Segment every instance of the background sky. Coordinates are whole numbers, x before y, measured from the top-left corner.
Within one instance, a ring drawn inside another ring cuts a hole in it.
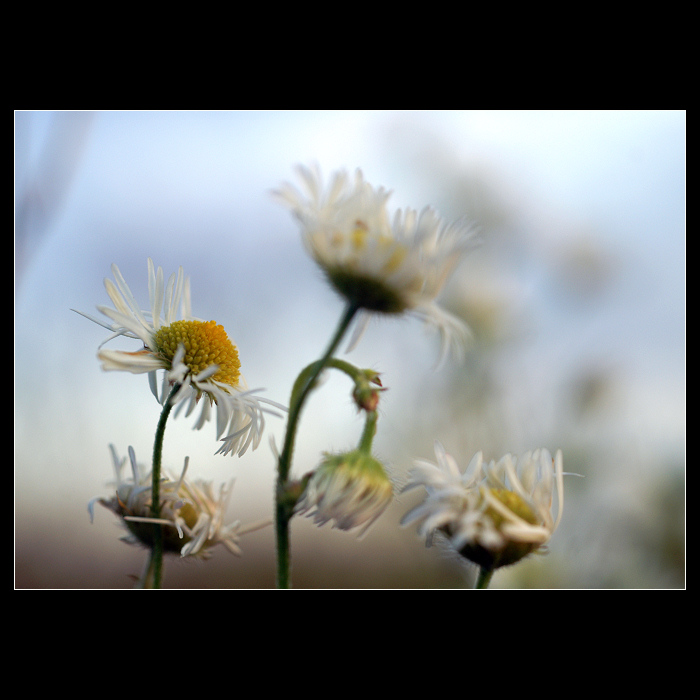
[[[147,257],[168,275],[182,265],[191,279],[194,314],[221,323],[238,346],[247,383],[285,404],[298,371],[322,354],[343,307],[303,249],[294,219],[269,194],[282,182],[294,179],[294,165],[317,162],[326,176],[338,168],[362,169],[369,183],[393,190],[389,208],[436,206],[447,219],[468,216],[479,230],[480,244],[461,265],[445,294],[444,305],[470,322],[475,337],[464,362],[433,371],[439,341],[412,318],[376,321],[348,360],[381,371],[385,386],[375,447],[399,490],[414,458],[431,458],[436,439],[465,466],[478,449],[489,459],[542,446],[563,451],[566,477],[564,517],[547,554],[496,573],[492,587],[665,588],[685,585],[685,112],[675,111],[364,111],[116,112],[17,112],[15,116],[15,585],[19,588],[130,588],[146,557],[142,550],[124,544],[114,515],[100,507],[90,522],[86,503],[95,496],[110,496],[110,442],[124,455],[129,445],[147,463],[159,412],[144,376],[102,372],[95,352],[109,333],[69,309],[96,314],[95,306],[110,303],[102,282],[115,262],[143,306],[147,306]],[[412,528],[399,528],[399,519],[420,497],[412,492],[399,497],[364,539],[296,518],[292,530],[293,585],[303,588],[419,588],[472,586],[474,572],[441,546],[426,549]],[[229,516],[245,523],[273,517],[274,461],[268,439],[282,440],[285,421],[271,416],[261,446],[241,459],[217,456],[213,425],[196,432],[187,418],[168,423],[163,462],[176,472],[189,455],[191,476],[220,482],[236,478]],[[343,377],[330,375],[303,413],[293,471],[298,476],[315,467],[322,451],[351,449],[363,428]],[[268,528],[242,538],[242,558],[221,549],[209,562],[166,561],[167,587],[274,587],[274,532]],[[124,338],[111,347],[134,349]]]

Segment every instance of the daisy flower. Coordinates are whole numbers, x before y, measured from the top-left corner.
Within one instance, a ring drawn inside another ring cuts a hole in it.
[[[110,499],[94,498],[88,505],[91,522],[94,518],[94,504],[98,503],[116,514],[130,533],[122,539],[129,544],[138,544],[151,548],[153,544],[153,524],[163,525],[163,547],[165,552],[178,553],[183,557],[210,558],[211,548],[221,543],[233,554],[240,555],[239,536],[270,524],[269,522],[243,528],[238,521],[227,525],[223,525],[223,518],[230,498],[233,482],[221,486],[219,493],[215,493],[211,483],[199,480],[192,482],[185,479],[188,466],[188,457],[179,479],[165,477],[160,482],[160,518],[153,518],[151,509],[152,479],[136,461],[134,450],[128,447],[131,476],[122,476],[128,458],[119,459],[114,446],[110,445],[116,478],[114,495]]]
[[[179,387],[169,401],[176,406],[175,415],[183,411],[189,416],[201,402],[201,411],[194,427],[200,430],[211,418],[213,405],[217,405],[217,437],[223,443],[217,453],[243,455],[251,444],[254,450],[258,445],[264,428],[264,412],[273,412],[264,403],[285,411],[281,405],[255,395],[246,389],[237,348],[231,341],[222,326],[213,321],[203,321],[192,317],[189,279],[184,277],[182,267],[164,284],[163,268],[156,269],[149,257],[148,268],[150,306],[148,310],[141,310],[117,266],[112,265],[115,282],[105,278],[105,287],[114,307],[98,306],[98,310],[108,318],[110,322],[77,312],[113,332],[100,346],[98,355],[104,369],[148,374],[151,390],[158,401],[164,405],[174,386]],[[101,349],[107,342],[120,336],[141,340],[144,349],[133,352]],[[165,370],[161,388],[157,378],[157,370]]]
[[[309,478],[305,490],[295,508],[295,513],[304,514],[314,518],[314,522],[320,526],[329,521],[334,521],[334,527],[348,531],[361,526],[359,536],[363,536],[369,528],[380,516],[391,502],[393,497],[393,487],[381,463],[363,450],[358,449],[344,454],[326,455],[321,464]]]
[[[462,556],[489,570],[514,563],[530,553],[544,551],[562,516],[563,504],[563,464],[561,450],[553,458],[547,449],[539,449],[516,458],[509,454],[496,462],[485,463],[481,451],[473,457],[463,474],[453,457],[446,453],[441,444],[435,443],[436,464],[417,460],[404,490],[423,487],[427,494],[425,500],[406,514],[402,520],[402,525],[418,522],[418,533],[426,538],[426,545],[430,545],[436,532],[442,533]],[[555,491],[557,495],[557,515],[551,514]]]
[[[442,357],[450,349],[459,354],[470,332],[463,322],[440,307],[436,299],[473,239],[473,230],[462,221],[450,224],[444,222],[432,208],[425,208],[419,213],[410,209],[398,210],[391,219],[387,210],[388,190],[372,188],[358,169],[353,182],[343,170],[334,175],[328,188],[324,190],[319,171],[301,166],[297,169],[303,186],[303,192],[287,183],[274,193],[293,213],[301,225],[304,244],[331,284],[349,303],[362,311],[351,345],[359,339],[371,314],[411,314],[419,317],[439,330],[442,340]]]

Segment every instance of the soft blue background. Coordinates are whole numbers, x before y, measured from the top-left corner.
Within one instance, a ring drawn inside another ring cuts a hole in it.
[[[109,495],[111,441],[123,455],[129,444],[147,462],[159,410],[143,377],[101,371],[95,351],[108,332],[69,310],[92,312],[108,300],[102,281],[116,262],[137,296],[147,305],[147,257],[170,273],[182,264],[192,283],[194,314],[221,322],[239,348],[247,382],[285,404],[296,373],[323,350],[342,307],[302,248],[294,220],[268,193],[293,175],[294,164],[318,162],[326,175],[336,168],[362,168],[369,182],[392,189],[391,207],[436,205],[447,218],[471,217],[481,230],[482,245],[462,265],[445,295],[445,305],[470,319],[476,339],[464,364],[432,372],[438,342],[413,319],[379,320],[347,359],[382,372],[386,385],[375,448],[400,487],[414,457],[430,458],[436,438],[465,465],[478,448],[490,458],[539,446],[564,449],[565,469],[585,476],[567,478],[565,515],[548,554],[496,574],[494,587],[676,587],[684,585],[685,355],[685,112],[490,111],[190,112],[15,113],[15,555],[17,588],[129,587],[145,553],[121,543],[113,515],[100,507],[90,525],[85,504],[95,495]],[[418,495],[401,495],[362,542],[349,534],[295,520],[293,534],[294,582],[299,587],[453,587],[471,585],[472,571],[443,548],[426,549],[413,531],[397,524]],[[274,465],[268,436],[280,441],[285,422],[271,417],[261,447],[239,459],[216,457],[213,425],[195,433],[186,419],[169,423],[164,460],[176,471],[189,454],[191,475],[219,481],[237,478],[229,516],[246,522],[271,517]],[[167,562],[166,585],[173,587],[273,587],[274,543],[271,527],[242,539],[242,559],[220,550],[209,563]],[[322,450],[350,448],[362,428],[342,377],[330,376],[303,416],[294,473],[313,469]],[[112,347],[135,347],[123,340]]]

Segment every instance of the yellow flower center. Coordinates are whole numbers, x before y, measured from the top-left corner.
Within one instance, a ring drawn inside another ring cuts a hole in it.
[[[403,292],[407,291],[405,281],[399,290],[388,284],[387,278],[399,269],[408,255],[408,250],[403,244],[386,235],[371,233],[364,222],[358,220],[350,233],[336,232],[329,240],[331,246],[339,251],[346,251],[338,259],[334,259],[333,254],[321,254],[318,259],[333,286],[346,298],[361,308],[382,313],[393,314],[404,313],[408,303]],[[371,254],[381,259],[381,264],[377,265],[377,261],[364,259]],[[369,250],[370,244],[374,246],[370,254]]]
[[[372,236],[375,240],[377,253],[387,257],[381,270],[386,274],[390,274],[397,270],[407,256],[407,247],[390,236],[380,234]],[[356,227],[350,235],[351,246],[358,252],[366,249],[370,235],[367,225],[360,221],[356,221]]]
[[[218,365],[218,371],[211,377],[214,381],[237,386],[240,378],[240,362],[236,346],[229,339],[223,327],[212,321],[205,322],[195,321],[177,321],[167,326],[162,327],[154,334],[159,353],[171,362],[179,346],[183,345],[185,349],[184,363],[194,376],[213,365]]]
[[[189,542],[191,538],[186,532],[182,538],[175,527],[164,527],[162,530],[163,543],[164,551],[168,552],[177,553],[181,552],[183,546]],[[192,530],[196,524],[198,519],[198,513],[194,506],[189,502],[185,502],[179,510],[178,514],[184,521],[187,527]],[[152,534],[153,528],[151,527],[148,531],[152,538]]]
[[[537,524],[537,518],[528,504],[517,494],[506,489],[492,489],[489,490],[492,496],[505,505],[507,509],[523,520],[533,525]],[[498,530],[504,520],[504,516],[491,506],[485,510]]]

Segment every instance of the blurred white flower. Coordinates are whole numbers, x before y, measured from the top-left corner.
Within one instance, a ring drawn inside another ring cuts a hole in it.
[[[164,405],[172,386],[179,385],[178,391],[171,399],[171,404],[178,404],[175,415],[183,410],[190,416],[204,394],[207,400],[201,402],[201,413],[194,427],[199,430],[211,417],[213,404],[217,405],[217,437],[222,443],[219,454],[235,453],[242,455],[252,443],[254,449],[258,446],[265,424],[263,412],[271,410],[261,404],[268,404],[284,410],[279,404],[257,396],[247,390],[240,369],[238,350],[228,337],[223,327],[212,321],[205,322],[192,317],[189,278],[184,277],[182,268],[170,277],[166,287],[162,268],[155,269],[150,257],[148,263],[150,307],[148,311],[141,310],[117,266],[111,265],[116,284],[109,279],[105,279],[106,290],[115,308],[98,306],[98,310],[110,319],[110,323],[81,312],[83,316],[110,330],[112,334],[100,346],[119,336],[142,340],[144,349],[134,352],[100,349],[98,355],[104,370],[119,370],[134,373],[148,373],[151,390],[158,401]],[[159,393],[157,370],[166,370]]]
[[[334,521],[334,527],[344,530],[351,530],[361,526],[359,536],[363,536],[369,528],[381,515],[393,499],[393,487],[381,463],[362,450],[358,449],[344,454],[326,455],[322,462],[308,480],[305,491],[295,507],[295,513],[306,514],[314,519],[315,523],[320,526],[329,521]]]
[[[448,225],[429,206],[419,213],[410,209],[398,210],[391,220],[385,206],[391,193],[381,188],[375,189],[363,179],[359,169],[353,182],[344,171],[336,172],[325,192],[319,171],[299,166],[298,171],[304,187],[304,193],[287,183],[274,193],[291,209],[301,225],[303,240],[308,251],[324,272],[333,287],[350,303],[363,311],[352,344],[358,340],[372,313],[395,314],[409,313],[421,318],[438,329],[442,339],[442,357],[450,349],[459,355],[469,335],[469,331],[463,322],[440,307],[436,299],[461,258],[473,241],[473,231],[463,220]]]
[[[407,513],[402,520],[402,525],[418,522],[418,533],[426,538],[426,544],[430,545],[435,532],[442,532],[461,555],[488,570],[514,563],[530,553],[542,551],[559,524],[563,508],[563,461],[561,450],[553,458],[548,450],[540,449],[523,454],[516,460],[510,453],[497,462],[485,463],[480,452],[473,457],[463,474],[453,457],[446,453],[441,444],[435,443],[436,464],[423,461],[416,462],[404,491],[423,486],[427,495],[423,502]],[[553,516],[552,507],[555,492],[557,497],[557,515]]]
[[[114,495],[110,499],[94,498],[88,505],[91,522],[94,517],[94,504],[99,503],[119,516],[130,534],[121,539],[130,544],[138,544],[148,547],[153,547],[153,525],[162,525],[164,552],[178,553],[183,557],[191,556],[205,559],[211,556],[210,549],[220,543],[235,555],[240,555],[239,536],[268,525],[270,521],[244,528],[236,521],[228,525],[222,524],[231,493],[233,482],[221,486],[217,496],[214,491],[211,483],[199,480],[192,482],[185,479],[188,463],[187,458],[179,480],[168,477],[160,479],[160,517],[154,518],[151,510],[152,500],[152,479],[136,461],[134,450],[129,446],[129,460],[131,468],[131,477],[122,475],[127,458],[119,459],[114,446],[110,445],[116,478]]]

